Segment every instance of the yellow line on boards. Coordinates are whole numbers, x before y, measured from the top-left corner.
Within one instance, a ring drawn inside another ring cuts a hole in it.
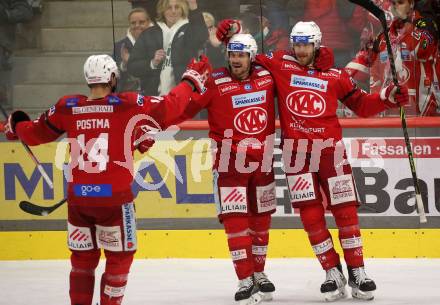
[[[137,234],[138,240],[138,249],[135,258],[229,258],[229,253],[227,247],[226,236],[222,230],[139,230]],[[363,229],[362,234],[364,249],[365,258],[440,258],[440,229]],[[67,234],[63,231],[29,231],[25,232],[0,232],[0,260],[18,260],[65,259],[69,258],[70,253],[67,247]],[[268,258],[314,257],[306,233],[301,229],[275,229],[270,231],[270,241],[268,253]],[[341,253],[336,230],[331,230],[335,246],[338,252]]]

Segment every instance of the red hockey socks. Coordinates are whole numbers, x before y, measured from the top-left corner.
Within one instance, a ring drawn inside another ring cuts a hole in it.
[[[124,294],[128,278],[128,274],[133,260],[134,252],[117,252],[105,251],[106,257],[106,265],[105,272],[102,276],[101,281],[101,291],[100,289],[101,300],[100,305],[117,305],[121,304]]]
[[[228,240],[228,244],[235,270],[239,280],[241,280],[254,274],[252,250],[252,239],[249,232],[249,220],[247,216],[230,216],[223,219],[223,223]]]
[[[264,270],[266,260],[268,241],[269,243],[269,230],[271,221],[271,217],[270,213],[265,215],[255,215],[251,216],[249,220],[250,224],[250,232],[252,239],[252,251],[254,267],[254,272],[263,272]]]
[[[336,224],[339,230],[339,238],[344,254],[344,258],[348,266],[353,267],[359,267],[364,265],[363,256],[363,252],[361,236],[357,212],[357,207],[353,205],[346,206],[342,206],[334,208],[332,212],[334,216]]]
[[[71,258],[71,263],[72,267],[69,278],[70,282],[70,288],[69,293],[71,301],[71,305],[91,305],[93,297],[95,278],[95,270],[99,262],[100,252],[99,250],[93,250],[89,251],[72,251]]]
[[[332,238],[328,229],[327,228],[324,215],[324,207],[320,204],[312,204],[314,205],[305,206],[300,208],[300,215],[304,228],[307,233],[314,252],[322,266],[324,270],[327,270],[334,267],[340,263],[339,255],[337,253],[334,248]]]

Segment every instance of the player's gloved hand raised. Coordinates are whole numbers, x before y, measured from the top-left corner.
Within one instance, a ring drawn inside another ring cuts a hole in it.
[[[241,29],[241,26],[239,21],[237,20],[229,19],[225,19],[221,21],[220,21],[218,25],[217,26],[216,36],[218,40],[223,42],[226,44],[229,40],[234,34],[240,33]]]
[[[199,93],[203,93],[206,90],[204,85],[210,76],[212,71],[212,67],[208,59],[205,55],[201,55],[199,61],[197,61],[193,58],[187,66],[187,70],[182,74],[182,79],[190,82]]]
[[[314,61],[314,65],[316,69],[323,71],[327,71],[328,70],[334,66],[334,54],[332,49],[324,46],[321,46],[317,52],[316,53],[316,57]]]
[[[4,126],[4,132],[7,139],[11,141],[19,139],[15,132],[15,128],[17,123],[24,121],[29,121],[31,120],[29,116],[29,115],[22,111],[15,111],[9,115],[6,123]]]
[[[390,84],[390,85],[382,89],[380,93],[380,97],[381,99],[388,107],[393,108],[397,108],[405,105],[409,103],[409,99],[408,88],[404,86],[397,86],[393,84]]]
[[[153,146],[155,142],[154,137],[154,133],[156,132],[151,132],[151,128],[147,128],[150,126],[143,125],[135,129],[134,138],[134,142],[133,144],[138,151],[142,154],[146,152]]]

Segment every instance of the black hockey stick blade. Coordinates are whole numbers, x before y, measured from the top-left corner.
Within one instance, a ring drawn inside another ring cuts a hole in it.
[[[386,17],[384,11],[373,2],[370,0],[348,0],[351,2],[360,6],[364,8],[372,14],[377,18],[378,18],[384,27],[385,28],[387,23],[386,21]]]
[[[19,207],[25,212],[33,215],[40,216],[46,216],[48,215],[62,205],[68,200],[65,198],[56,204],[48,207],[37,205],[28,201],[22,201],[19,203]]]

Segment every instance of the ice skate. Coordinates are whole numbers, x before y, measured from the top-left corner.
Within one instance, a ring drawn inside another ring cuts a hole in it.
[[[324,295],[325,300],[330,302],[347,297],[345,286],[348,283],[342,272],[342,267],[340,264],[326,271],[326,280],[321,286],[320,290]]]
[[[352,294],[353,298],[361,299],[366,300],[373,300],[374,298],[373,291],[376,290],[376,286],[375,282],[366,275],[363,265],[362,267],[354,268],[348,267],[349,279],[348,283],[352,290]]]
[[[273,299],[272,293],[275,291],[275,287],[273,283],[268,279],[267,275],[263,272],[255,272],[254,275],[254,279],[258,287],[264,301],[269,301]]]
[[[239,287],[238,291],[235,294],[235,299],[238,303],[240,305],[254,305],[259,304],[262,300],[262,296],[259,292],[258,286],[255,283],[252,276],[251,276],[239,281],[238,287]]]

